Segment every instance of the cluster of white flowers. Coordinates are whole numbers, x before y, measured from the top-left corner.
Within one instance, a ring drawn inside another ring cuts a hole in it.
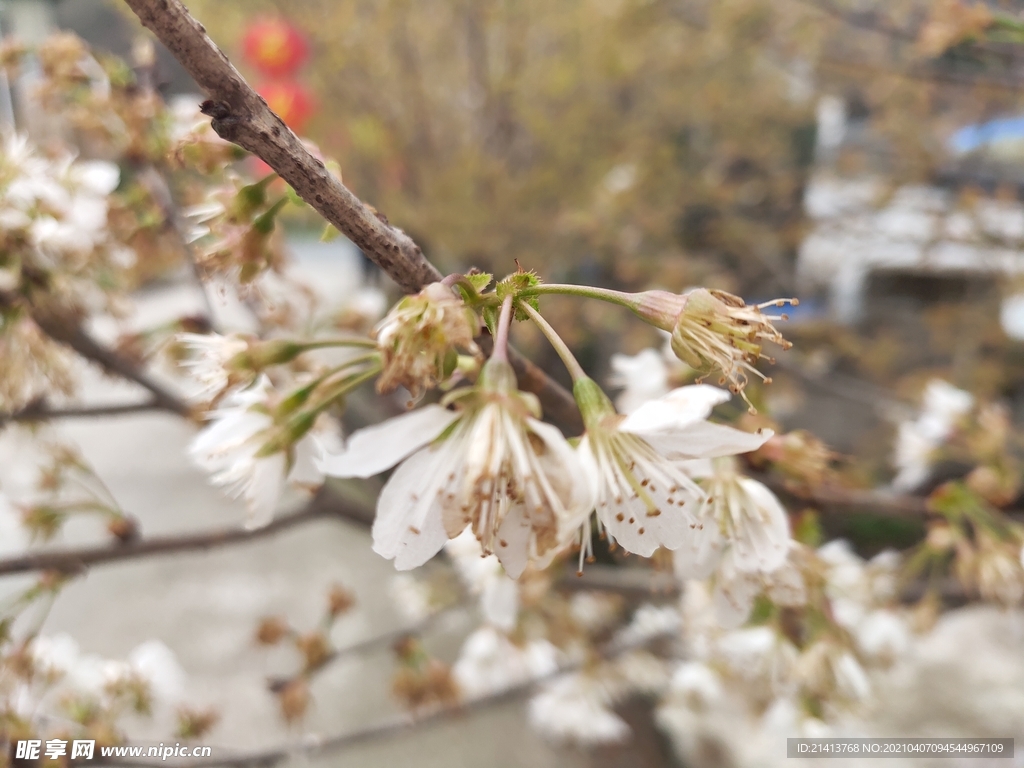
[[[130,264],[135,256],[129,249],[112,244],[107,228],[108,196],[118,185],[120,176],[117,165],[102,161],[81,161],[68,154],[51,159],[38,153],[25,137],[13,134],[5,137],[0,161],[0,219],[5,245],[11,256],[0,267],[0,287],[10,291],[21,284],[20,270],[26,267],[55,272],[61,282],[80,275],[85,271],[102,266],[96,259],[120,265]]]
[[[492,626],[483,626],[474,631],[463,644],[458,660],[453,668],[453,674],[463,694],[470,700],[505,690],[552,674],[557,670],[561,655],[556,647],[544,639],[530,640],[521,646],[514,643],[502,632]]]
[[[10,134],[0,139],[0,291],[16,298],[31,286],[45,285],[49,298],[69,308],[92,309],[106,305],[106,295],[100,286],[118,282],[117,275],[134,262],[134,252],[114,240],[107,227],[108,196],[119,184],[119,170],[115,164],[99,161],[82,161],[69,154],[49,158],[39,153],[24,136]],[[49,390],[65,392],[73,389],[65,353],[46,338],[27,313],[6,311],[0,319],[0,356],[4,361],[4,374],[0,379],[0,412],[17,410]]]
[[[880,673],[905,658],[913,640],[908,617],[896,607],[896,574],[899,563],[895,553],[885,551],[866,563],[843,541],[834,541],[815,551],[793,543],[783,566],[763,579],[753,594],[764,594],[776,608],[778,618],[736,628],[723,621],[717,583],[690,580],[686,585],[682,606],[687,661],[679,666],[658,718],[684,754],[695,758],[699,742],[711,739],[740,765],[751,759],[734,739],[735,730],[725,724],[740,723],[750,733],[780,733],[779,728],[790,728],[789,735],[828,735],[828,723],[867,706]],[[821,614],[820,626],[795,630],[784,617],[786,609]],[[812,603],[807,584],[823,584],[824,607]]]
[[[898,472],[892,483],[893,488],[899,491],[910,491],[922,484],[928,477],[934,453],[951,435],[958,420],[970,412],[974,405],[973,395],[940,379],[933,379],[928,383],[924,392],[921,412],[916,419],[903,422],[899,425],[894,457],[894,463]]]
[[[133,649],[124,660],[114,660],[82,652],[75,640],[66,634],[36,637],[30,644],[31,660],[38,675],[23,680],[4,688],[9,711],[28,721],[42,717],[56,705],[70,697],[86,697],[104,707],[122,684],[139,684],[152,709],[169,711],[183,702],[186,675],[172,651],[159,640],[150,640]]]

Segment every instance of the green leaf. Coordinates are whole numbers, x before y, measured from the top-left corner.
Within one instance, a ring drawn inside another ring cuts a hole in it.
[[[339,230],[332,224],[327,224],[324,229],[320,237],[320,242],[329,243],[335,241],[341,234]]]

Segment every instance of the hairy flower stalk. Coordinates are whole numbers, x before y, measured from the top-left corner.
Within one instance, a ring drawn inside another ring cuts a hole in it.
[[[441,283],[431,283],[416,295],[403,298],[380,323],[375,330],[376,341],[383,358],[383,370],[377,382],[377,392],[387,393],[402,385],[417,399],[424,390],[435,386],[449,377],[454,369],[459,348],[475,355],[480,353],[474,341],[479,324],[475,314],[452,289]]]
[[[593,505],[593,498],[575,452],[556,428],[539,421],[540,409],[535,396],[517,390],[515,374],[504,356],[511,305],[506,301],[496,335],[494,356],[484,365],[477,385],[450,393],[440,405],[430,405],[354,433],[341,453],[324,452],[320,465],[325,473],[341,477],[367,477],[399,464],[380,495],[373,530],[374,551],[394,561],[399,570],[417,567],[437,553],[446,541],[471,528],[485,554],[496,554],[509,575],[517,578],[529,562],[545,563],[565,546]]]
[[[550,294],[571,295],[597,299],[628,308],[647,322],[671,334],[671,349],[679,359],[705,376],[717,370],[723,374],[718,384],[728,384],[730,391],[743,397],[752,411],[752,406],[744,392],[750,372],[766,382],[771,381],[755,367],[759,359],[775,362],[762,352],[765,341],[775,343],[785,350],[792,346],[773,325],[773,321],[788,319],[786,315],[765,314],[762,309],[798,304],[798,299],[779,299],[756,305],[746,305],[743,299],[723,291],[698,288],[681,295],[661,290],[652,290],[634,294],[587,286],[548,284],[528,287],[517,294],[521,298]]]

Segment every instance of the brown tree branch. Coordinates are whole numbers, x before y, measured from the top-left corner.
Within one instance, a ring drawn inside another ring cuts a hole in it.
[[[385,217],[363,202],[334,177],[249,85],[179,0],[124,0],[134,13],[164,43],[209,97],[202,108],[212,119],[212,127],[222,137],[257,155],[294,188],[297,194],[366,254],[407,293],[414,293],[430,282],[441,280],[441,273],[425,258],[419,247],[403,231],[390,225]],[[518,354],[509,356],[520,380],[520,386],[539,395],[547,417],[569,431],[578,431],[582,424],[571,394]]]
[[[389,225],[384,218],[362,202],[325,168],[324,163],[313,156],[297,137],[249,85],[179,0],[124,0],[139,18],[169,49],[209,97],[202,110],[211,116],[214,130],[222,137],[259,156],[293,187],[299,195],[360,248],[406,292],[416,292],[427,283],[439,280],[441,275],[425,258],[417,245],[400,230]]]
[[[32,306],[31,312],[33,320],[48,337],[69,347],[83,357],[98,364],[107,372],[133,382],[149,390],[155,407],[187,417],[191,415],[191,408],[186,402],[168,390],[115,351],[99,343],[82,328],[79,323],[57,312]]]
[[[335,519],[352,521],[365,526],[373,514],[353,503],[342,500],[328,490],[325,486],[299,511],[276,518],[268,525],[254,530],[235,526],[205,531],[151,537],[123,544],[107,544],[29,553],[0,560],[0,576],[43,570],[77,573],[95,565],[137,559],[148,556],[208,550],[235,544],[241,544],[269,537],[285,530],[320,519]]]
[[[0,307],[23,307],[42,331],[53,340],[70,348],[83,357],[98,364],[107,372],[138,384],[151,392],[154,407],[188,417],[192,411],[187,403],[161,385],[113,350],[101,344],[85,331],[78,320],[56,309],[36,305],[18,294],[0,290]]]

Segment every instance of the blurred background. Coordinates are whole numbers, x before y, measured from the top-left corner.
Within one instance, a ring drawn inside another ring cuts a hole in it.
[[[1004,413],[997,495],[1004,510],[1022,508],[1018,439],[1024,408],[1024,2],[932,0],[189,0],[190,10],[286,122],[338,163],[345,185],[413,237],[441,271],[536,269],[548,282],[580,282],[625,290],[718,288],[754,302],[793,296],[801,301],[781,328],[795,349],[778,356],[771,386],[750,385],[762,423],[813,433],[828,448],[834,483],[847,490],[889,489],[921,500],[943,481],[967,477],[980,461],[976,443],[950,441],[923,473],[905,473],[898,449],[900,425],[916,419],[927,383],[940,378]],[[79,582],[54,608],[47,629],[70,632],[91,652],[120,656],[152,636],[163,639],[188,673],[190,690],[225,710],[213,742],[267,746],[289,735],[262,683],[270,662],[250,645],[251,626],[263,615],[289,610],[313,614],[327,584],[339,578],[361,598],[338,637],[352,642],[403,626],[386,590],[393,566],[370,553],[365,530],[324,524],[243,549],[118,566]],[[630,744],[596,751],[551,745],[527,727],[521,705],[514,702],[325,759],[325,765],[687,765],[642,707],[623,716],[637,729]],[[116,494],[139,500],[147,530],[181,530],[238,515],[182,457],[191,432],[168,417],[148,414],[60,427],[89,447]],[[905,693],[942,711],[900,727],[942,735],[958,723],[979,734],[1024,724],[1024,625],[1018,612],[1001,610],[949,631],[948,644],[993,642],[988,652],[1006,693],[984,715],[954,706],[957,685],[996,685],[934,655],[932,673],[947,676],[949,687]],[[1,0],[0,29],[32,45],[58,29],[74,31],[95,48],[132,61],[142,32],[122,4],[100,0]],[[603,381],[614,380],[613,355],[663,346],[656,332],[600,305],[550,299],[545,308],[590,372]],[[331,734],[390,713],[387,646],[335,668],[316,688],[312,730]],[[298,265],[328,296],[370,284],[397,298],[346,242],[320,242],[322,223],[307,209],[285,219],[288,246]],[[870,504],[844,503],[839,513],[819,502],[824,537],[847,537],[862,556],[919,543],[926,532],[920,517],[876,513]],[[151,326],[200,301],[175,269],[156,269],[141,282],[140,311]],[[20,95],[34,77],[28,65],[17,82],[0,83],[0,122],[18,121],[37,141],[56,129]],[[153,85],[168,100],[197,100],[195,86],[167,52],[157,45]],[[300,67],[262,60],[260,23],[290,28]],[[428,635],[439,655],[455,653],[470,621],[456,612]],[[557,378],[563,372],[546,344],[524,334],[523,350]],[[230,327],[233,309],[214,299],[215,312]],[[695,377],[677,365],[666,373],[677,384]],[[89,539],[90,531],[67,530],[64,543]],[[703,755],[702,765],[729,765],[727,756]],[[109,384],[94,381],[83,392],[107,395]],[[83,156],[104,156],[79,136]]]

